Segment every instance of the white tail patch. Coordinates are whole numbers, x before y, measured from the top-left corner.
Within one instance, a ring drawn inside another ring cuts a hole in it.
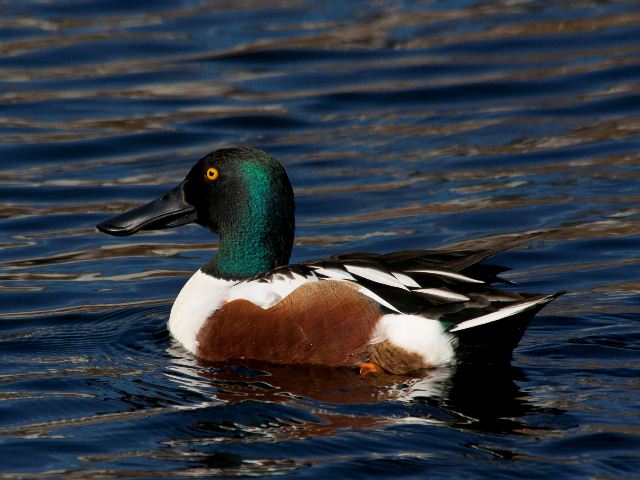
[[[471,283],[477,283],[481,284],[485,283],[485,282],[457,273],[439,270],[427,269],[417,269],[413,270],[407,270],[407,272],[421,273],[425,273],[437,275],[452,278],[461,281]]]
[[[345,269],[350,272],[363,278],[382,284],[406,290],[408,290],[397,278],[392,275],[380,271],[375,269],[364,267],[349,265],[344,265]]]
[[[546,297],[540,298],[501,309],[495,312],[462,322],[454,328],[449,331],[451,332],[455,332],[489,323],[511,316],[515,315],[532,307],[537,305],[547,303],[553,298],[548,296]]]
[[[358,284],[357,288],[359,292],[365,295],[374,300],[380,304],[396,312],[401,313],[399,310],[376,294],[370,290]]]
[[[397,278],[402,284],[408,287],[416,288],[420,288],[421,286],[413,279],[407,275],[397,272],[391,272],[393,276]]]
[[[472,299],[464,295],[455,293],[447,290],[438,289],[434,288],[427,288],[423,289],[417,289],[413,291],[416,292],[441,298],[454,301],[468,301]]]
[[[370,343],[375,344],[386,340],[399,347],[422,356],[427,364],[433,366],[448,364],[454,359],[454,350],[455,338],[444,331],[442,324],[438,321],[416,315],[398,314],[386,314],[380,320]]]

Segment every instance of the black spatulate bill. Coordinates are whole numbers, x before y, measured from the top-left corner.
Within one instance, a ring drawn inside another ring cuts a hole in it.
[[[101,223],[96,226],[102,232],[116,236],[126,236],[131,235],[141,230],[149,230],[175,227],[194,222],[197,218],[195,207],[186,201],[184,188],[185,182],[183,182],[159,198],[141,206],[135,208]]]

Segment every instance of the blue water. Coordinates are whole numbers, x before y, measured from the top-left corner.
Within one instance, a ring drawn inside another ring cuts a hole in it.
[[[640,478],[640,10],[634,1],[300,1],[69,1],[0,3],[0,476],[4,478],[100,478],[283,475],[301,478],[587,478]],[[505,275],[527,292],[569,292],[538,314],[516,351],[510,369],[438,369],[423,378],[363,379],[350,370],[254,365],[203,366],[169,338],[165,325],[172,302],[191,272],[207,260],[218,239],[196,225],[116,239],[97,233],[94,224],[167,191],[206,152],[235,144],[266,149],[286,166],[297,194],[297,238],[292,261],[357,251],[379,251],[470,244],[538,230],[556,230],[545,240],[499,255],[495,261],[514,269]]]

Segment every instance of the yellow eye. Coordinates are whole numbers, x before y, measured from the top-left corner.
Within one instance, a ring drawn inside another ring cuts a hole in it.
[[[213,181],[217,179],[219,175],[219,174],[218,170],[212,167],[208,169],[206,173],[206,177],[211,181]]]

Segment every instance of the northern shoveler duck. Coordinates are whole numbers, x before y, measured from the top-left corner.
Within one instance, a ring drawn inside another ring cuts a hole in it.
[[[381,254],[364,253],[350,254],[288,265],[294,239],[294,195],[288,176],[279,162],[262,150],[230,148],[211,152],[196,163],[182,182],[158,199],[97,225],[103,233],[121,236],[194,222],[220,235],[219,247],[215,255],[187,281],[173,304],[168,324],[172,336],[197,357],[211,362],[246,359],[275,363],[359,367],[361,373],[385,372],[401,374],[472,358],[485,362],[509,358],[534,314],[561,293],[540,295],[500,291],[491,287],[504,268],[478,263],[484,259],[514,245],[472,250],[412,250]]]

